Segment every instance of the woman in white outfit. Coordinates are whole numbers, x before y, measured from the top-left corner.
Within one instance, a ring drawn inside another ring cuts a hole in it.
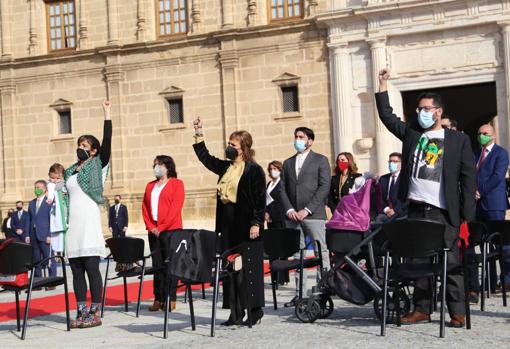
[[[103,192],[103,186],[108,168],[111,151],[111,145],[112,127],[110,115],[111,103],[105,100],[103,107],[105,117],[104,126],[104,134],[102,144],[93,135],[83,135],[78,138],[78,144],[77,153],[78,161],[65,171],[65,178],[69,199],[69,224],[65,239],[65,249],[73,274],[73,286],[77,301],[77,318],[71,324],[72,328],[84,328],[102,325],[99,312],[102,294],[102,279],[99,267],[100,258],[105,256],[105,243],[102,231],[100,205],[104,203]],[[88,310],[86,300],[87,284],[85,278],[85,272],[88,277],[92,301]]]

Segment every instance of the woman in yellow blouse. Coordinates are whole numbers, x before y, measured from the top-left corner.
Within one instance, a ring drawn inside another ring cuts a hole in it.
[[[195,139],[194,149],[200,162],[208,169],[220,177],[217,187],[216,232],[221,234],[221,251],[244,244],[244,248],[241,250],[243,266],[246,270],[246,279],[238,277],[223,281],[223,308],[231,310],[230,317],[223,325],[228,326],[246,324],[243,320],[247,306],[244,295],[239,293],[246,288],[243,283],[247,283],[249,292],[248,297],[252,311],[252,324],[258,324],[263,315],[264,299],[263,244],[260,234],[263,229],[266,199],[264,170],[254,160],[254,154],[251,135],[244,130],[231,133],[225,153],[226,160],[219,159],[209,154],[204,142],[202,122],[199,117],[194,121]]]

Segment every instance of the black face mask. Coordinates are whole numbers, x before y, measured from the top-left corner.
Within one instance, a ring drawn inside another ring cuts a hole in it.
[[[76,149],[78,159],[84,161],[88,159],[90,157],[89,153],[90,152],[86,150],[81,148],[77,148],[77,151]]]
[[[24,208],[20,207],[15,208],[19,211],[20,211]]]
[[[120,202],[121,201],[117,199],[113,201],[115,201],[115,204],[119,204]]]
[[[225,155],[227,159],[233,161],[237,158],[238,154],[237,150],[233,147],[232,146],[228,146],[225,150]]]

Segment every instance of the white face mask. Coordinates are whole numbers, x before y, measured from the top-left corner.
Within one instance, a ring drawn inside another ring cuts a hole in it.
[[[155,165],[153,170],[154,172],[155,177],[159,179],[160,178],[164,176],[165,172],[165,168],[159,165]]]
[[[271,170],[270,173],[272,178],[275,179],[279,178],[281,173],[280,172],[279,170]]]

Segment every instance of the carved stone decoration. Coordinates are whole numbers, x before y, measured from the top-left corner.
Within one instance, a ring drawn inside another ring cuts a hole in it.
[[[371,137],[367,137],[365,138],[361,138],[356,140],[356,146],[358,150],[362,153],[365,153],[370,151],[370,149],[372,149],[374,145],[374,139]]]
[[[31,0],[29,1],[30,11],[30,16],[29,39],[29,44],[28,49],[30,57],[31,56],[35,55],[39,44],[38,35],[36,25],[37,14],[36,11],[36,2],[35,0]]]
[[[191,15],[192,23],[191,30],[194,34],[200,31],[201,16],[199,0],[193,0],[192,2]]]
[[[308,14],[310,17],[314,17],[317,13],[318,4],[318,0],[309,0],[308,10]]]
[[[79,21],[78,25],[79,25],[78,29],[79,33],[79,48],[81,49],[85,49],[87,48],[88,38],[88,29],[86,20],[84,0],[79,0]]]
[[[254,26],[256,21],[257,8],[257,4],[256,0],[248,0],[248,26]]]
[[[137,29],[136,33],[138,42],[139,41],[145,41],[146,27],[145,3],[145,1],[143,0],[138,0],[137,3]]]

